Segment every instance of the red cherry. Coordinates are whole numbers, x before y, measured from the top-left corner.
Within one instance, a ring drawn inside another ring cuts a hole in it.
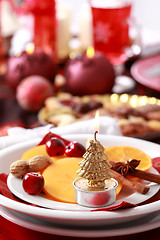
[[[27,192],[29,194],[33,195],[37,194],[41,192],[44,186],[44,179],[42,175],[38,173],[34,173],[30,172],[31,173],[27,173],[24,175],[22,184],[25,192]]]
[[[74,141],[72,142],[66,146],[65,151],[66,155],[69,157],[82,157],[83,155],[86,151],[85,147],[81,144],[78,142]]]
[[[47,141],[46,144],[46,150],[50,157],[51,155],[51,157],[56,156],[63,155],[65,151],[65,143],[60,139],[53,137]]]
[[[152,164],[155,169],[160,173],[160,157],[157,157],[152,159]]]

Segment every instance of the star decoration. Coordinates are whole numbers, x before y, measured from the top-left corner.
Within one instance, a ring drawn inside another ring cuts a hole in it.
[[[127,176],[129,172],[133,172],[138,165],[139,165],[140,161],[138,160],[132,159],[134,160],[127,161],[127,163],[122,162],[118,162],[114,163],[115,162],[110,163],[112,164],[112,169],[124,176],[126,177]]]

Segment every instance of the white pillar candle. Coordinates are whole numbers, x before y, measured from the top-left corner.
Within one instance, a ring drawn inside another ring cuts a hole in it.
[[[69,42],[71,38],[70,28],[71,16],[71,9],[69,5],[62,3],[58,3],[57,1],[57,47],[58,57],[60,60],[66,58],[69,54]]]
[[[93,44],[92,35],[92,18],[91,11],[90,7],[88,3],[84,3],[81,8],[80,11],[78,19],[79,31],[79,37],[81,44],[82,48],[85,50],[90,46],[94,45]]]

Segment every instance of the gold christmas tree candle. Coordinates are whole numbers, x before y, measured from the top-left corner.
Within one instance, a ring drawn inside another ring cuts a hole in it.
[[[87,185],[90,187],[101,188],[105,188],[105,180],[111,178],[111,176],[108,170],[111,166],[107,161],[107,157],[104,152],[104,148],[96,138],[96,136],[97,130],[95,133],[95,138],[92,140],[90,140],[90,144],[86,152],[83,156],[84,159],[81,161],[79,165],[80,165],[81,169],[77,171],[78,175],[83,178],[88,179],[88,181]]]
[[[103,205],[107,205],[112,203],[115,201],[116,195],[116,189],[118,185],[117,180],[113,179],[109,171],[108,171],[111,167],[107,160],[107,157],[104,152],[104,148],[101,144],[96,138],[97,130],[95,133],[94,139],[90,139],[89,145],[84,155],[83,156],[83,160],[79,163],[80,167],[80,168],[77,172],[80,177],[74,181],[73,185],[75,189],[76,196],[76,200],[79,204],[92,207],[95,206],[95,207]],[[104,199],[102,200],[100,205],[95,199]]]

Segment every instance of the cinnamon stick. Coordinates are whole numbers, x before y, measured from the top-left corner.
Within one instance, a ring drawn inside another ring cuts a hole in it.
[[[132,176],[145,180],[152,182],[154,182],[160,184],[160,174],[158,175],[159,174],[155,174],[148,172],[147,172],[137,169],[133,170],[135,171],[131,171],[127,174],[131,176]]]
[[[142,194],[146,194],[149,190],[150,188],[147,186],[143,184],[133,180],[130,180],[123,176],[117,172],[111,169],[109,169],[110,172],[113,177],[114,178],[119,182],[126,186],[127,187]]]
[[[140,170],[135,168],[139,165],[140,161],[136,160],[131,160],[126,163],[122,162],[114,162],[112,161],[108,162],[112,165],[112,169],[117,172],[126,177],[127,175],[132,176],[145,180],[152,182],[154,182],[158,184],[160,184],[160,174],[156,174]]]

